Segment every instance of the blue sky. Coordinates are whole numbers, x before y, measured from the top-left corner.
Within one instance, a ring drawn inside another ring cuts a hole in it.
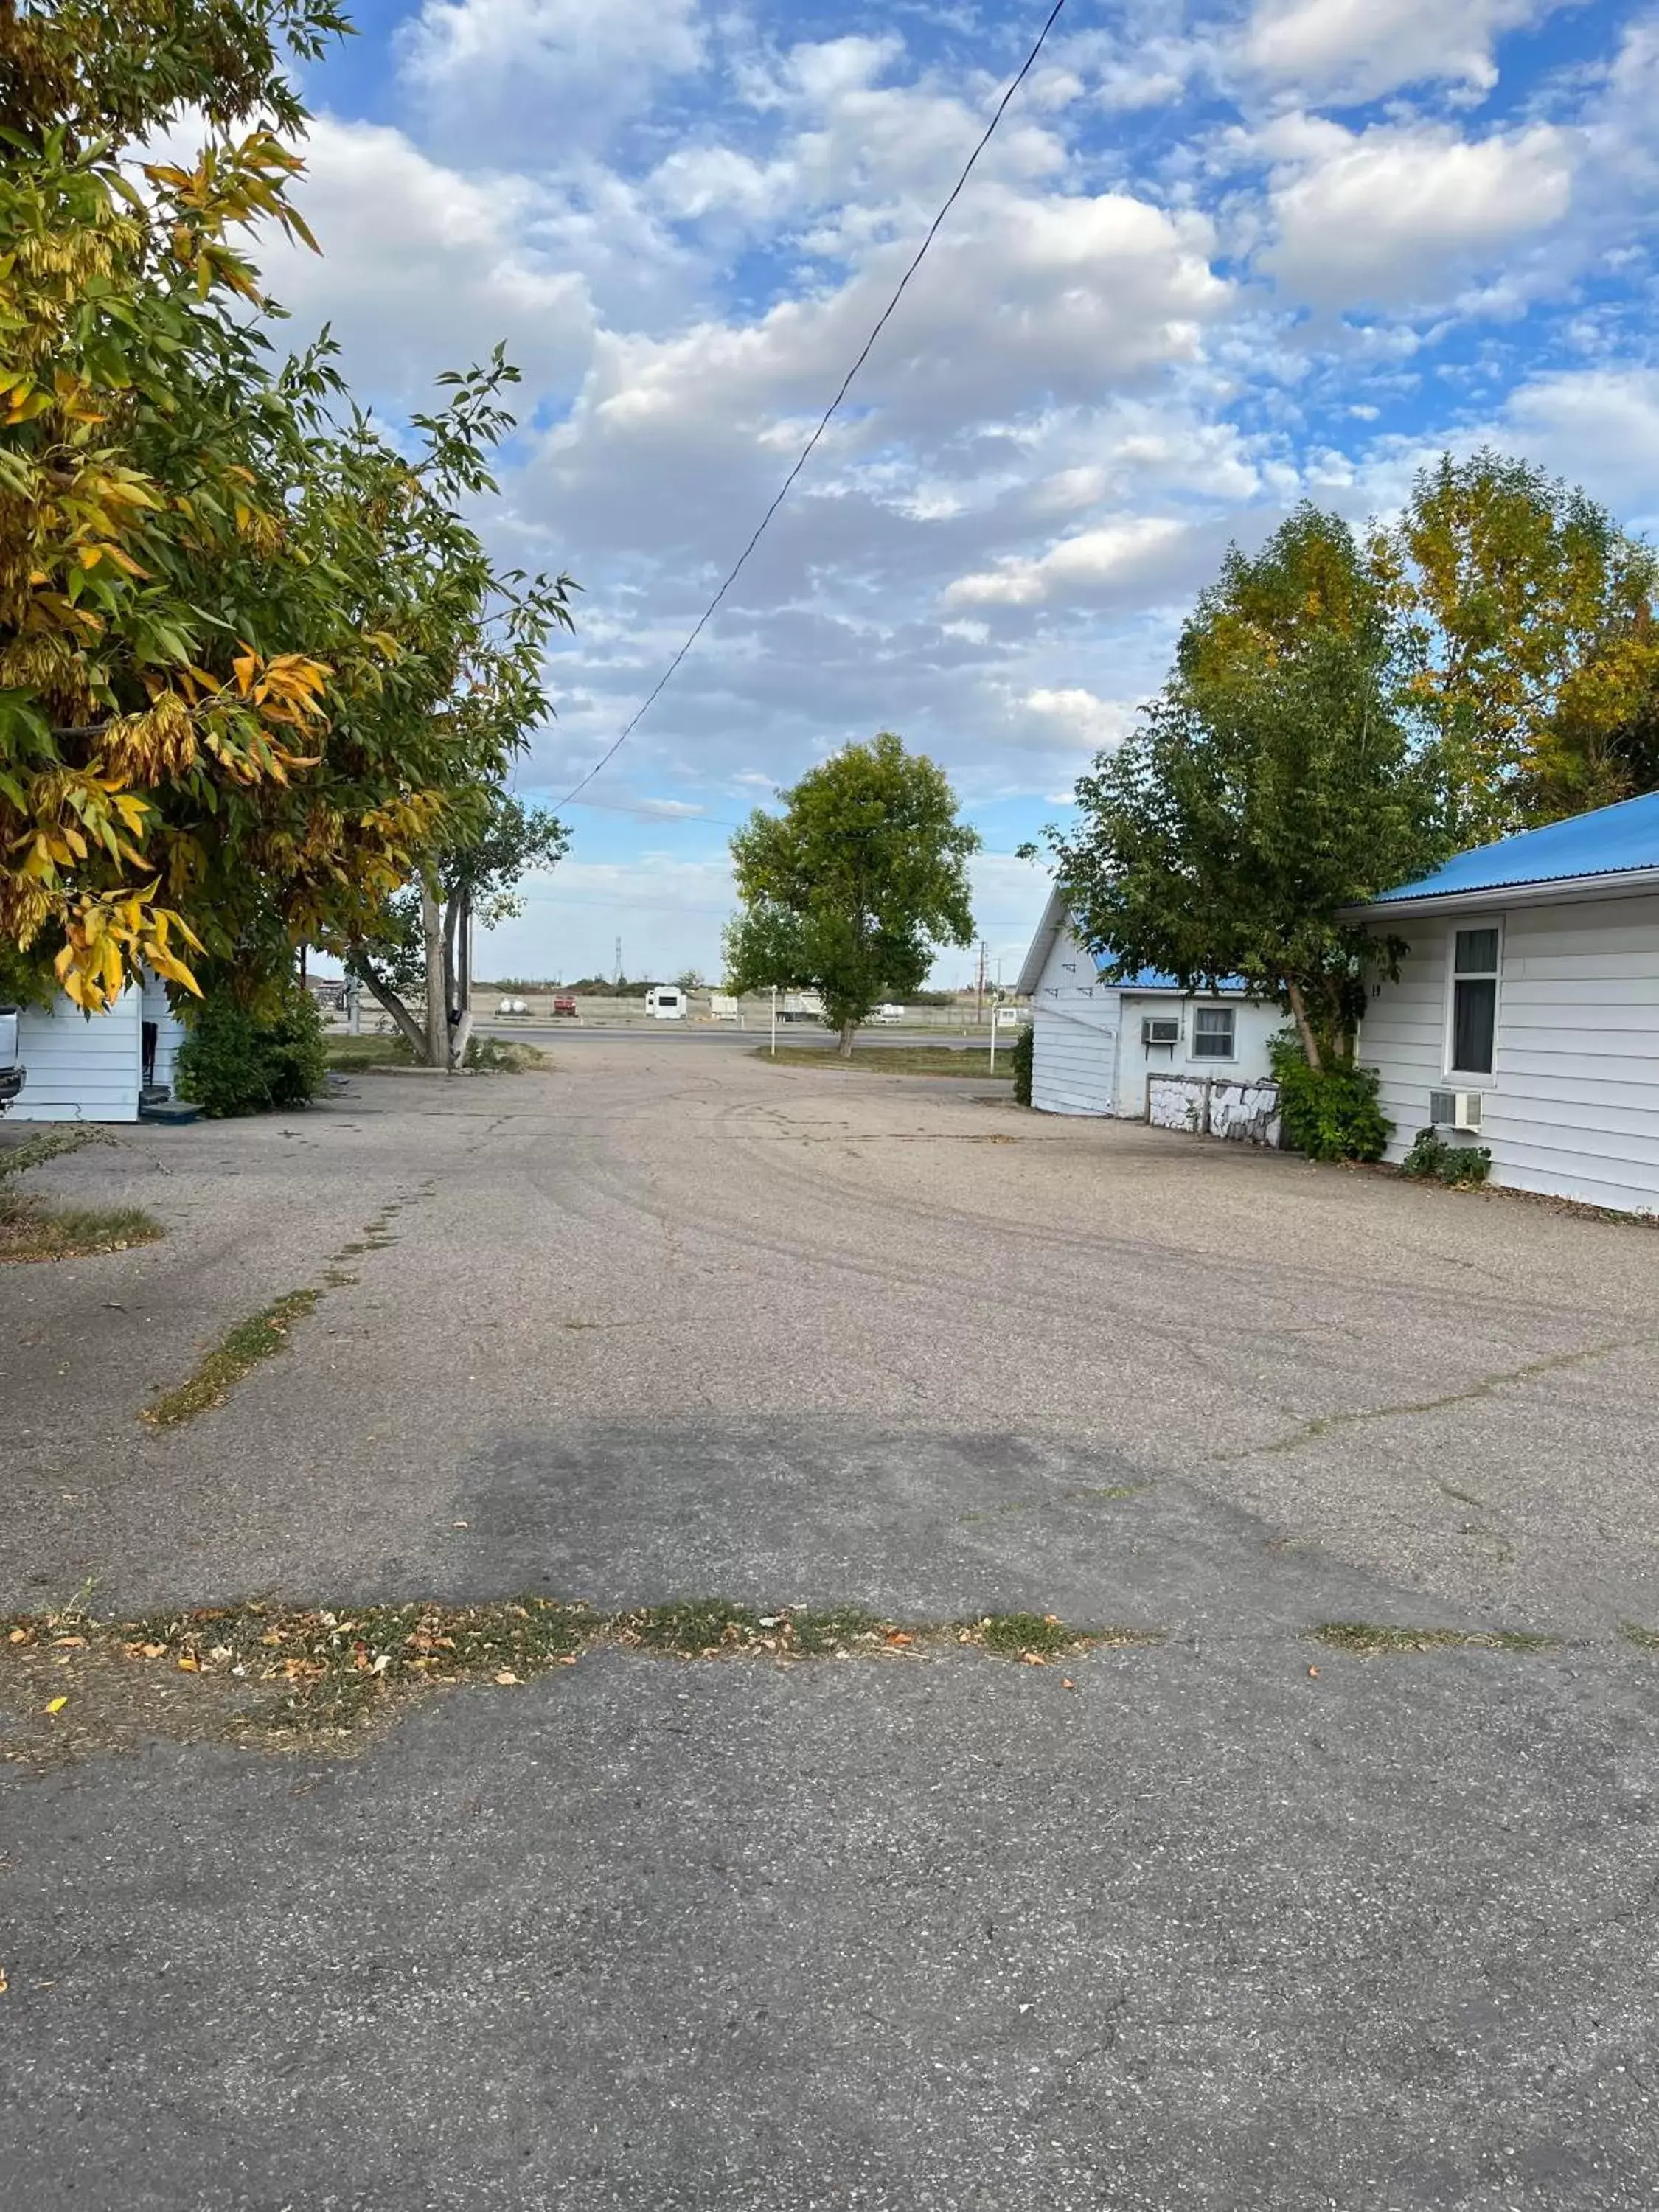
[[[1659,9],[1533,0],[1259,0],[1211,8],[1073,0],[854,395],[717,621],[630,743],[572,810],[574,853],[481,957],[485,969],[535,975],[609,969],[617,936],[633,974],[717,969],[730,826],[845,739],[891,726],[945,764],[987,846],[975,877],[980,923],[1008,973],[1042,908],[1043,880],[1012,848],[1061,810],[1073,779],[1161,678],[1176,624],[1231,538],[1255,543],[1303,495],[1362,520],[1389,512],[1424,461],[1491,440],[1577,478],[1638,528],[1659,523],[1659,374],[1652,347]],[[658,676],[776,488],[1047,12],[1040,0],[357,0],[358,36],[313,71],[306,208],[325,258],[268,252],[265,269],[301,330],[331,319],[358,393],[394,416],[422,400],[434,374],[506,344],[524,371],[523,421],[488,528],[504,558],[571,572],[584,586],[577,635],[555,658],[558,720],[538,736],[519,787],[556,799],[603,751]]]

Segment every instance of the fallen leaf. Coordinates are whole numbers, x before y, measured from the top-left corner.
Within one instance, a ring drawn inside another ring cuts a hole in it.
[[[1308,1674],[1310,1679],[1317,1679],[1319,1674],[1319,1669],[1316,1665],[1310,1665],[1308,1668]]]
[[[64,1709],[69,1701],[66,1695],[60,1695],[49,1701],[45,1709],[48,1714],[55,1714]]]
[[[140,1648],[143,1656],[148,1659],[153,1659],[165,1655],[167,1647],[164,1644],[152,1642],[143,1644]]]
[[[4,1968],[0,1967],[0,1994],[5,1994],[9,1987]]]
[[[186,1671],[199,1671],[198,1662],[194,1656],[187,1653],[179,1656],[176,1662],[179,1668]]]
[[[8,1640],[13,1644],[27,1640],[27,1632],[19,1626],[11,1629]]]
[[[1066,1690],[1075,1690],[1077,1684],[1070,1678],[1062,1678],[1062,1687]]]
[[[74,1635],[61,1635],[53,1639],[55,1648],[86,1648],[87,1639],[83,1637]]]
[[[915,1640],[910,1633],[897,1630],[888,1632],[885,1640],[890,1646],[901,1647],[908,1645]]]
[[[512,1669],[503,1668],[496,1672],[494,1680],[499,1685],[507,1686],[518,1684],[519,1678]]]
[[[1033,1651],[1025,1651],[1021,1656],[1023,1663],[1032,1666],[1044,1667],[1050,1662],[1043,1656]]]

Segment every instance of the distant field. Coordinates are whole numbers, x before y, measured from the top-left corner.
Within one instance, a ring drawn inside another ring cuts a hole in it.
[[[861,1072],[988,1078],[992,1073],[988,1047],[969,1046],[959,1048],[938,1045],[876,1045],[855,1047],[850,1064],[834,1048],[781,1046],[776,1054],[776,1063],[842,1069],[849,1066]],[[994,1072],[995,1080],[1012,1079],[1011,1045],[1000,1046]],[[756,1055],[767,1060],[772,1055],[762,1046]]]

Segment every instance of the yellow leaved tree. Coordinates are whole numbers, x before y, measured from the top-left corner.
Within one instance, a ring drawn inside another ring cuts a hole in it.
[[[399,449],[347,404],[328,337],[286,361],[269,343],[273,316],[246,249],[261,223],[313,243],[286,195],[302,164],[290,141],[305,120],[283,70],[345,28],[331,0],[72,0],[44,10],[0,0],[0,986],[34,993],[57,983],[88,1012],[108,1004],[144,966],[189,993],[210,964],[257,988],[301,939],[349,947],[458,811],[465,816],[546,709],[541,667],[549,635],[568,620],[567,581],[499,576],[458,507],[491,488],[486,456],[511,422],[500,401],[514,373],[501,360],[459,377]],[[142,148],[189,115],[203,135],[194,160],[145,160]]]

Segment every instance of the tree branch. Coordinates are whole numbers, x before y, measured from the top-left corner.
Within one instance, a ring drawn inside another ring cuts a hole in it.
[[[412,1048],[420,1064],[427,1063],[427,1039],[424,1032],[390,982],[378,975],[361,946],[353,949],[352,967]]]

